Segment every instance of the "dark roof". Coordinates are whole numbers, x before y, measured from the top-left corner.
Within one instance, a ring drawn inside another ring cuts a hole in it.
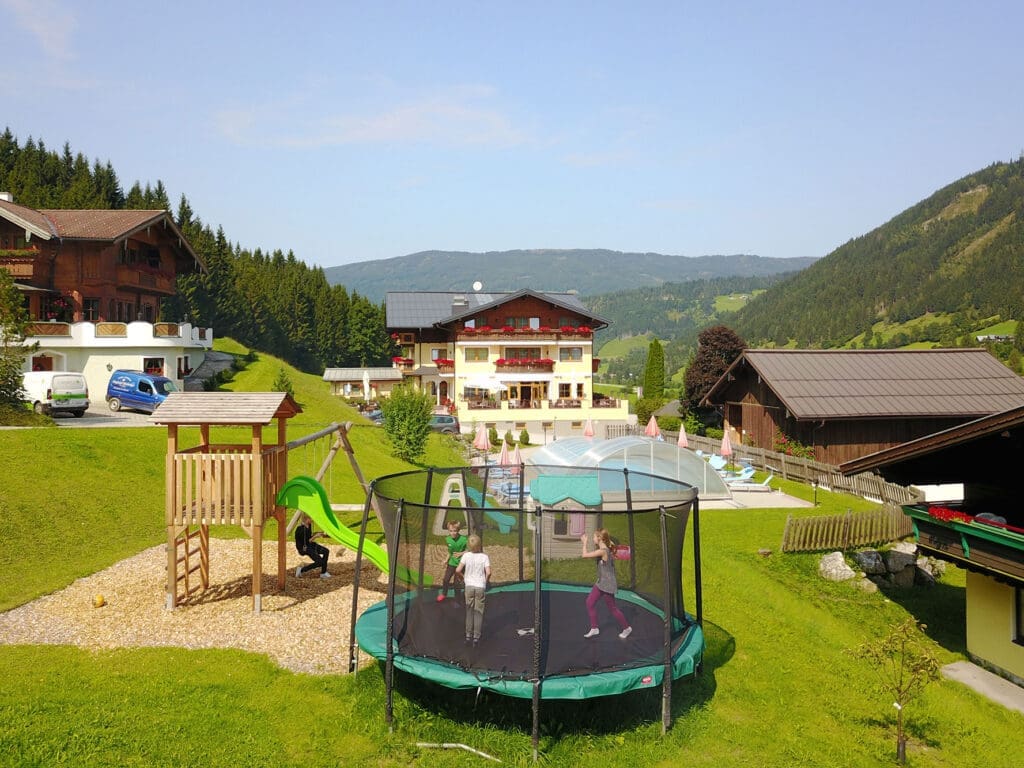
[[[106,242],[116,242],[148,227],[161,226],[168,230],[168,235],[177,240],[181,249],[204,269],[205,267],[201,260],[167,211],[123,209],[108,210],[68,209],[33,209],[0,199],[0,217],[28,230],[41,239],[46,240],[57,238],[64,240],[90,240]]]
[[[533,296],[591,319],[595,326],[603,327],[608,325],[607,321],[589,311],[581,302],[575,293],[533,291],[528,288],[512,292],[458,292],[444,291],[388,292],[385,297],[386,315],[386,327],[391,328],[427,328],[473,316],[479,312],[523,296]]]
[[[981,418],[855,459],[839,466],[840,473],[850,475],[876,470],[890,481],[906,484],[930,484],[968,482],[1011,489],[1014,496],[1018,493],[1021,462],[1024,458],[1024,405]]]
[[[705,401],[718,405],[742,366],[749,365],[786,407],[790,416],[799,420],[904,417],[977,417],[1024,405],[1024,380],[1011,371],[984,349],[940,349],[928,350],[745,350],[708,393]]]

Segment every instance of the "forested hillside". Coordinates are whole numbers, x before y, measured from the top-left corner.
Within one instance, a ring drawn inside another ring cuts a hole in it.
[[[309,372],[319,373],[327,366],[389,365],[394,344],[385,330],[383,306],[338,285],[329,285],[322,269],[306,265],[291,252],[250,250],[230,241],[220,227],[216,231],[195,215],[183,193],[174,218],[207,266],[207,274],[179,277],[178,296],[165,302],[160,314],[167,320],[186,319],[214,329],[216,336],[229,336],[249,347],[275,355]],[[16,203],[34,208],[172,210],[163,183],[141,185],[137,180],[126,195],[111,163],[89,162],[82,153],[73,153],[68,143],[59,154],[29,137],[22,146],[8,128],[0,136],[0,190],[13,193]]]
[[[1011,163],[998,163],[953,183],[869,233],[847,243],[819,261],[754,299],[738,313],[733,326],[751,345],[796,343],[798,347],[833,347],[848,344],[857,337],[869,346],[880,343],[872,329],[877,322],[900,323],[932,313],[947,313],[948,319],[928,326],[935,341],[956,343],[972,318],[1021,319],[1024,315],[1024,159]]]
[[[528,288],[551,291],[575,290],[583,297],[668,283],[736,276],[765,276],[801,270],[815,261],[811,258],[768,258],[750,255],[684,257],[650,253],[629,253],[600,249],[536,249],[479,253],[440,251],[427,251],[390,259],[362,262],[327,268],[325,272],[330,283],[340,283],[373,299],[381,299],[388,290],[468,291],[479,280],[487,291],[508,291]]]

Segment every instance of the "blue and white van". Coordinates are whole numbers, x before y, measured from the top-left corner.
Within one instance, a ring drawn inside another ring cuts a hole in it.
[[[113,372],[109,380],[105,398],[111,411],[118,411],[122,408],[129,408],[151,413],[165,400],[168,394],[177,390],[173,381],[167,377],[136,371],[119,369]]]

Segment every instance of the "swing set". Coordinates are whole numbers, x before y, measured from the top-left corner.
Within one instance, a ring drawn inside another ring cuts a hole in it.
[[[167,427],[165,518],[167,537],[166,609],[171,610],[194,594],[210,587],[209,529],[211,525],[238,525],[252,541],[252,609],[261,612],[263,537],[264,526],[271,518],[277,522],[277,589],[285,590],[288,535],[301,513],[297,512],[290,522],[286,520],[287,507],[279,503],[279,491],[288,484],[289,452],[334,435],[334,442],[326,453],[315,479],[317,483],[325,476],[339,450],[344,450],[361,487],[368,489],[348,438],[348,425],[334,423],[319,431],[287,443],[287,421],[303,411],[289,394],[276,392],[256,393],[179,392],[171,393],[150,420]],[[210,437],[210,426],[250,427],[249,443],[212,443]],[[179,430],[188,426],[199,428],[199,444],[182,448]],[[274,420],[277,424],[276,441],[268,444],[263,432]]]

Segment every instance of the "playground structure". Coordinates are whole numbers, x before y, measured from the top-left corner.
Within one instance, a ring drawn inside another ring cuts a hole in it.
[[[339,450],[345,450],[360,485],[367,487],[348,439],[348,425],[334,424],[297,440],[286,442],[287,421],[302,411],[288,393],[174,392],[157,409],[149,421],[167,426],[165,514],[167,534],[166,609],[171,610],[195,593],[210,588],[209,533],[210,525],[235,525],[241,527],[252,541],[252,609],[257,613],[261,611],[263,530],[268,519],[277,521],[277,588],[285,590],[288,524],[286,514],[291,502],[310,489],[310,480],[323,492],[319,482]],[[315,479],[309,478],[288,487],[288,452],[330,435],[337,436]],[[250,427],[250,440],[246,443],[211,443],[210,428],[215,427]],[[192,447],[181,447],[180,427],[199,427],[199,444]],[[345,546],[359,547],[349,529],[333,531]],[[268,444],[263,429],[276,420],[276,441]],[[369,555],[378,564],[387,560]],[[325,494],[321,501],[330,513]]]
[[[661,687],[663,734],[670,724],[672,681],[699,673],[704,650],[697,488],[679,480],[635,471],[587,466],[521,464],[507,468],[492,466],[437,468],[381,477],[372,482],[363,517],[364,532],[371,506],[383,520],[391,573],[406,571],[410,578],[389,580],[387,598],[353,618],[349,664],[355,663],[355,644],[385,664],[386,720],[391,726],[395,668],[454,689],[487,689],[500,694],[532,700],[534,758],[539,744],[541,701],[552,699],[582,699]],[[463,643],[464,608],[454,600],[436,600],[437,590],[416,577],[428,563],[428,548],[439,546],[437,527],[444,517],[464,516],[470,532],[480,536],[493,565],[480,643]],[[619,588],[616,600],[633,630],[625,639],[603,606],[598,606],[602,632],[596,637],[583,637],[589,624],[585,603],[595,579],[595,561],[581,557],[581,536],[591,537],[598,528],[608,529],[617,545],[614,552]],[[684,537],[692,520],[694,613],[685,611],[682,578]],[[360,555],[357,551],[354,605],[358,595]],[[508,489],[511,474],[517,487]]]

